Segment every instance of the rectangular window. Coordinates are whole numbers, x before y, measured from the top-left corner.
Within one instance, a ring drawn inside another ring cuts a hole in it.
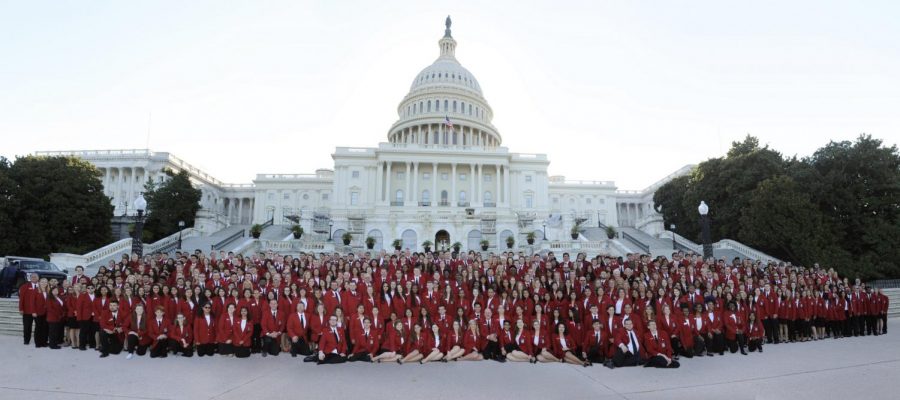
[[[352,178],[356,179],[359,178],[359,171],[352,171]]]
[[[459,180],[462,181],[466,181],[467,177],[467,174],[463,173],[460,173],[459,176]]]
[[[525,207],[528,208],[533,208],[533,196],[531,195],[526,195],[525,198]]]
[[[328,200],[329,198],[329,194],[327,193],[322,193],[322,200]]]
[[[492,176],[493,175],[487,174],[485,175],[484,176],[484,182],[491,182],[492,180]]]
[[[448,180],[448,174],[446,173],[441,173],[441,180],[445,181]]]
[[[272,192],[268,193],[268,200],[270,201],[274,201],[275,197],[275,193],[270,193]]]
[[[359,192],[353,191],[355,192],[351,192],[350,200],[350,204],[351,206],[355,206],[358,205],[359,196]]]
[[[402,172],[397,172],[397,179],[405,179],[405,172],[404,172],[400,171]]]
[[[283,194],[283,199],[286,200],[290,200],[290,193],[286,192],[284,193]]]
[[[525,178],[525,182],[527,183],[531,183],[532,181],[532,176],[530,175],[526,175]]]
[[[425,172],[427,173],[423,173],[423,180],[430,180],[430,173],[429,173]]]

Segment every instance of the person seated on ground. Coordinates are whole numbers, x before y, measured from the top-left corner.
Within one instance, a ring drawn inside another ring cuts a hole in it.
[[[329,318],[329,325],[322,334],[319,345],[318,361],[318,365],[343,363],[347,361],[347,345],[343,329],[337,326],[337,316],[333,315]]]
[[[664,332],[657,329],[657,322],[652,320],[648,324],[648,331],[645,335],[643,350],[643,356],[646,360],[644,367],[669,368],[677,368],[680,366],[679,362],[673,359],[673,350],[669,338]]]
[[[630,318],[623,321],[623,328],[617,332],[614,344],[615,349],[615,353],[610,362],[605,365],[610,368],[619,367],[636,366],[643,363],[640,352],[641,348],[639,336],[634,329],[634,323]]]

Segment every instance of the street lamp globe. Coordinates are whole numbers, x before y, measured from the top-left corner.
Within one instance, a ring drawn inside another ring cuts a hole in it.
[[[182,220],[183,221],[179,221],[178,224],[179,228],[183,228],[185,226],[185,222]]]
[[[701,201],[701,202],[698,208],[699,213],[701,216],[705,216],[708,214],[709,210],[709,208],[705,201]]]
[[[147,206],[147,202],[144,198],[142,193],[140,193],[136,200],[134,202],[134,207],[136,211],[140,214],[141,214],[145,211]]]

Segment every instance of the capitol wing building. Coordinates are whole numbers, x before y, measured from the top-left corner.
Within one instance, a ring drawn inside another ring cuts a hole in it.
[[[302,225],[306,233],[304,240],[325,241],[330,237],[339,243],[344,233],[352,234],[352,246],[363,247],[366,237],[375,238],[375,250],[389,248],[394,240],[401,239],[403,248],[422,249],[423,241],[432,241],[439,250],[460,242],[464,250],[480,249],[482,240],[487,240],[491,249],[505,250],[507,237],[513,237],[517,247],[526,243],[527,234],[533,233],[537,241],[572,241],[572,227],[579,223],[582,232],[577,241],[606,240],[604,228],[611,225],[624,232],[656,236],[664,230],[661,216],[653,210],[652,196],[658,186],[691,170],[688,165],[641,191],[619,191],[613,181],[568,181],[562,176],[548,176],[548,155],[512,153],[503,145],[501,132],[492,124],[493,112],[475,76],[460,64],[456,56],[457,43],[452,36],[448,16],[444,36],[438,41],[439,57],[414,77],[409,92],[398,105],[398,120],[388,129],[387,140],[374,147],[338,147],[333,154],[334,169],[321,169],[312,174],[258,174],[252,184],[227,184],[169,153],[137,150],[37,152],[41,155],[73,155],[89,161],[101,170],[106,194],[113,200],[116,215],[131,215],[130,206],[147,180],[166,180],[164,169],[188,171],[193,181],[204,193],[195,225],[203,235],[211,235],[230,227],[270,222],[274,226]],[[625,245],[609,249],[612,254],[642,249]]]

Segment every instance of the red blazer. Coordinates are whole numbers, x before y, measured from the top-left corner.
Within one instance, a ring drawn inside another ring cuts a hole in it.
[[[214,316],[210,315],[210,321],[208,325],[204,315],[201,315],[194,318],[193,328],[194,336],[197,345],[203,345],[216,343],[216,320]]]
[[[464,347],[464,338],[466,334],[466,331],[461,330],[459,334],[454,332],[451,326],[451,329],[447,331],[442,340],[441,347],[442,345],[441,351],[446,354],[448,352],[455,346]]]
[[[37,291],[30,282],[26,282],[19,287],[19,309],[20,313],[25,314],[33,314],[32,295]]]
[[[715,320],[711,320],[709,316],[709,312],[703,313],[705,329],[706,329],[708,333],[715,333],[712,331],[719,331],[719,333],[723,333],[724,327],[724,322],[722,318],[722,313],[714,311],[713,312]]]
[[[359,331],[353,339],[354,345],[353,351],[357,354],[362,353],[367,353],[371,356],[374,356],[376,352],[380,350],[380,339],[378,332],[375,330],[370,328],[367,338],[364,330]]]
[[[551,353],[558,358],[563,358],[565,351],[569,351],[573,353],[573,354],[577,354],[578,345],[577,341],[573,340],[572,336],[567,334],[565,335],[566,349],[563,348],[562,343],[562,338],[559,334],[553,335],[553,339],[551,343]]]
[[[586,352],[593,347],[597,347],[604,350],[602,351],[605,353],[608,342],[608,338],[606,336],[606,331],[602,327],[599,331],[595,331],[592,329],[584,333],[581,342],[583,347],[582,351]],[[599,342],[598,340],[597,335],[599,332]]]
[[[723,319],[725,328],[724,332],[726,340],[736,340],[736,335],[738,330],[744,331],[746,327],[745,321],[740,313],[726,312]]]
[[[239,318],[235,317],[229,320],[227,314],[221,316],[216,325],[216,341],[219,343],[225,343],[229,340],[235,341],[233,329],[234,322]]]
[[[514,331],[504,329],[499,332],[498,336],[500,347],[504,347],[509,344],[516,344],[515,335]]]
[[[63,298],[57,297],[56,299],[48,298],[46,304],[47,311],[46,316],[48,323],[52,323],[61,322],[66,316],[66,306],[65,302]]]
[[[32,293],[30,297],[32,314],[36,314],[39,316],[45,316],[47,313],[47,304],[50,300],[49,299],[49,294],[41,292],[39,288]]]
[[[463,341],[465,354],[469,354],[472,352],[480,352],[483,348],[485,344],[483,336],[467,329]]]
[[[335,328],[337,332],[337,339],[330,329],[331,328],[326,328],[322,333],[319,343],[319,350],[327,354],[331,353],[346,354],[347,350],[347,344],[345,339],[345,334],[342,328]]]
[[[667,357],[671,358],[673,355],[669,337],[661,332],[659,332],[655,340],[652,333],[648,331],[645,336],[641,350],[643,354],[643,358],[648,359],[662,353]]]
[[[100,319],[100,328],[104,330],[109,330],[113,331],[117,328],[122,328],[122,332],[115,333],[119,338],[121,340],[125,338],[129,324],[129,318],[128,314],[118,311],[115,318],[113,318],[113,314],[108,310]]]
[[[149,328],[151,323],[146,314],[145,313],[142,317],[144,324],[143,330],[141,327],[137,319],[129,317],[127,320],[126,332],[130,335],[133,331],[136,334],[140,345],[142,346],[146,346],[152,343],[152,339],[149,335]]]
[[[309,329],[310,341],[318,343],[320,339],[323,329],[327,328],[329,321],[329,317],[325,314],[321,316],[316,313],[307,315],[309,316]]]
[[[161,323],[159,323],[155,316],[148,320],[147,326],[148,330],[148,335],[152,340],[153,345],[156,345],[158,341],[158,336],[162,335],[166,335],[168,338],[168,330],[170,323],[166,317],[162,317]]]
[[[274,317],[270,309],[267,310],[263,311],[261,324],[262,330],[262,335],[266,335],[272,333],[277,333],[279,334],[285,331],[285,324],[286,318],[283,311],[276,311]]]
[[[235,318],[232,329],[233,333],[233,345],[236,347],[250,347],[252,339],[253,329],[253,321],[248,318],[242,331],[241,326],[241,318]]]
[[[631,349],[630,343],[630,338],[626,329],[623,328],[618,330],[615,335],[613,343],[614,348],[618,348],[620,345],[624,344],[626,348]],[[633,330],[635,337],[638,342],[641,340],[640,336],[636,330]],[[643,353],[642,344],[638,343],[639,347],[638,351]]]
[[[93,322],[98,322],[102,315],[104,311],[108,310],[109,303],[110,301],[110,297],[104,298],[100,296],[95,296],[92,304],[93,318]],[[148,315],[152,315],[152,312],[148,312]]]
[[[401,338],[401,334],[397,332],[396,328],[388,328],[385,336],[384,337],[384,341],[381,347],[391,352],[401,353],[405,354],[408,342],[405,338]]]
[[[76,316],[78,301],[78,297],[71,295],[65,295],[65,300],[66,318],[75,318]]]
[[[288,317],[286,327],[289,338],[298,337],[304,340],[308,340],[309,326],[310,319],[308,314],[304,313],[305,324],[301,323],[300,315],[296,312],[291,312]]]
[[[534,355],[534,336],[530,330],[524,329],[521,333],[521,335],[514,335],[513,339],[521,351],[529,355]]]
[[[76,317],[78,321],[89,321],[93,319],[93,301],[89,295],[85,293],[83,293],[78,296],[77,302],[77,310]],[[29,311],[31,306],[29,304]]]
[[[753,323],[748,321],[747,336],[750,339],[760,339],[764,338],[765,334],[763,325],[761,320],[757,318]]]
[[[183,345],[182,340],[187,342],[188,346],[192,345],[193,337],[192,328],[188,320],[186,320],[183,328],[178,325],[179,324],[173,322],[169,328],[169,338],[178,342]]]

